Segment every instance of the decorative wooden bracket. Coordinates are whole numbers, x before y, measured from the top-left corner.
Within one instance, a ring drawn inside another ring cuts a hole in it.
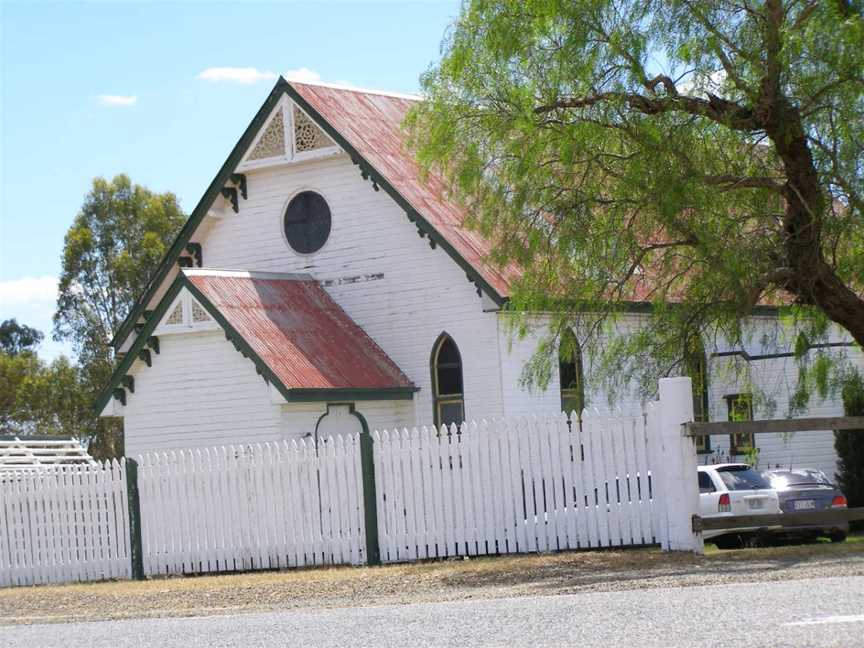
[[[193,267],[193,259],[190,257],[178,257],[177,260],[178,266],[182,268],[189,268]]]
[[[422,238],[429,237],[428,241],[431,249],[436,249],[437,245],[436,243],[428,233],[423,230],[418,226],[418,235]]]
[[[134,377],[130,375],[124,375],[121,380],[124,387],[129,390],[130,394],[135,392],[134,381]]]
[[[148,367],[152,367],[152,357],[150,351],[143,348],[139,350],[138,357],[146,363]]]
[[[133,327],[136,333],[136,334],[140,334],[142,331],[145,325],[144,323],[136,323]]]
[[[202,244],[194,242],[189,242],[185,247],[186,251],[191,255],[194,260],[195,265],[198,267],[202,267],[203,263],[203,257]]]
[[[127,405],[126,404],[126,393],[124,389],[118,387],[113,390],[113,396],[116,400],[120,401],[123,406]]]
[[[159,338],[155,336],[150,336],[147,341],[147,344],[157,355],[160,354],[160,349]]]
[[[234,213],[239,213],[239,201],[238,196],[237,189],[233,187],[223,187],[221,190],[221,194],[223,197],[231,202]]]
[[[474,280],[470,275],[466,274],[466,277],[469,282],[470,283],[475,287],[478,297],[482,297],[482,290],[480,286],[478,281]]]
[[[234,184],[239,187],[240,194],[244,200],[248,199],[248,192],[247,179],[245,174],[235,173],[230,175],[230,181]]]

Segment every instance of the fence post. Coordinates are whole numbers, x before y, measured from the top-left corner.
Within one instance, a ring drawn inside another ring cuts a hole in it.
[[[694,533],[692,529],[692,516],[698,512],[699,496],[696,447],[694,439],[683,435],[682,423],[693,421],[693,408],[691,379],[686,377],[660,379],[659,384],[659,422],[660,462],[654,466],[654,471],[661,479],[662,506],[666,513],[665,518],[668,530],[663,550],[704,552],[701,533]]]
[[[360,453],[362,477],[365,533],[367,565],[380,565],[380,551],[378,534],[377,503],[374,460],[374,441],[367,426],[363,420],[363,429],[360,435]]]
[[[126,458],[126,471],[129,523],[131,564],[132,578],[136,580],[144,580],[141,522],[139,490],[138,489],[138,465],[134,459]]]

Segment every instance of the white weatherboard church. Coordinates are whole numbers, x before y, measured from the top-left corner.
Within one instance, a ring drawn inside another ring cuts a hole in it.
[[[463,227],[464,212],[446,199],[440,179],[421,180],[419,167],[407,149],[400,123],[416,97],[279,80],[205,193],[113,342],[120,361],[98,404],[102,416],[124,418],[126,455],[182,448],[260,442],[370,430],[558,412],[587,396],[588,404],[605,405],[606,398],[584,383],[584,357],[563,363],[545,392],[520,387],[521,370],[536,348],[538,337],[511,340],[504,309],[516,268],[498,269],[485,262],[491,246],[482,236]],[[731,412],[763,419],[772,412],[753,412],[746,393],[722,377],[725,362],[750,362],[759,381],[778,394],[776,411],[782,413],[796,377],[790,353],[766,354],[764,348],[708,349],[706,392],[694,395],[696,409],[712,420],[726,420]],[[836,461],[831,433],[758,436],[760,463],[816,467],[833,475]],[[842,415],[838,401],[814,401],[808,416]],[[751,440],[714,438],[712,452],[733,453]],[[774,325],[771,314],[754,318],[754,325]],[[835,344],[849,341],[838,333]]]

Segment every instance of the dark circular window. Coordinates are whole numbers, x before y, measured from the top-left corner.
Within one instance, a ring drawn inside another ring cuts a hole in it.
[[[315,252],[321,249],[327,240],[331,229],[331,213],[326,201],[320,194],[312,191],[303,191],[295,196],[289,203],[284,216],[284,233],[289,244],[296,252],[307,254]]]

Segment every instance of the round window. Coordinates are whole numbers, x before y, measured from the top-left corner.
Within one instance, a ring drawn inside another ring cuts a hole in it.
[[[289,245],[298,253],[306,254],[313,253],[321,249],[327,240],[331,229],[331,213],[326,201],[320,194],[312,191],[303,191],[295,196],[289,203],[284,216],[284,232]]]

